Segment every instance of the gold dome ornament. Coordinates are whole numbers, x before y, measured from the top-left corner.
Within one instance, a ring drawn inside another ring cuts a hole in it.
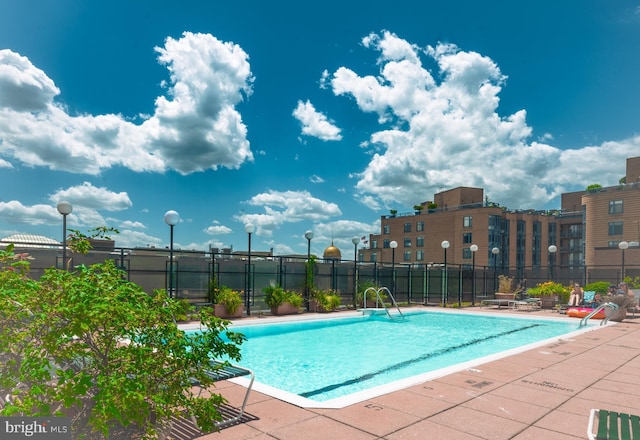
[[[334,245],[333,240],[332,241],[331,245],[324,250],[323,258],[326,259],[330,259],[341,260],[341,251]]]

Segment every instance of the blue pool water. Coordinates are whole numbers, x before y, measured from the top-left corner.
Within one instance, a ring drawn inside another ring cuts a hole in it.
[[[309,321],[285,322],[262,325],[233,326],[233,330],[243,333],[248,339],[241,347],[242,358],[240,365],[255,371],[257,382],[310,401],[325,402],[412,377],[563,335],[579,330],[577,320],[507,318],[502,316],[434,312],[405,313],[404,321],[393,321],[385,316],[357,316]]]

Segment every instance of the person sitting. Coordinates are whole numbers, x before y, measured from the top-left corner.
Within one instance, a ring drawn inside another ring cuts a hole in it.
[[[602,296],[601,294],[596,292],[594,296],[592,301],[586,303],[587,306],[592,308],[596,308],[601,305],[603,301]]]
[[[628,285],[626,282],[621,282],[618,284],[618,288],[616,293],[620,295],[630,295],[630,292]],[[631,293],[632,296],[634,294],[632,293]]]
[[[578,306],[581,304],[583,297],[583,291],[579,284],[575,282],[573,290],[570,293],[569,306]]]

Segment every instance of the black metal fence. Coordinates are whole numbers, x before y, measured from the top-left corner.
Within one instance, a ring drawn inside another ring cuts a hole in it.
[[[577,282],[607,281],[614,284],[622,279],[621,267],[612,265],[593,268],[538,267],[516,268],[496,268],[484,266],[431,264],[363,263],[352,260],[319,260],[314,264],[313,287],[320,290],[331,289],[339,293],[345,306],[354,306],[358,287],[368,283],[386,287],[393,293],[397,303],[420,304],[477,304],[481,298],[492,297],[498,288],[498,275],[503,274],[514,278],[526,288],[551,280],[567,285]],[[252,255],[249,263],[249,255],[236,253],[232,255],[207,252],[174,250],[171,265],[168,249],[143,248],[117,248],[106,250],[94,249],[88,254],[71,254],[71,266],[97,263],[109,259],[126,272],[129,280],[141,286],[148,292],[158,289],[166,289],[173,297],[186,299],[195,304],[211,302],[210,289],[211,285],[223,285],[242,292],[252,311],[267,310],[262,289],[273,284],[304,293],[306,274],[306,257],[278,256],[263,258]],[[63,267],[61,249],[55,247],[43,248],[16,246],[16,252],[27,252],[34,258],[31,263],[32,276],[39,277],[48,266]],[[627,276],[640,276],[640,268],[631,266],[624,269]]]

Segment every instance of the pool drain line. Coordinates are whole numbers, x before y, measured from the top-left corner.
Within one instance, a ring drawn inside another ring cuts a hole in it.
[[[471,340],[455,346],[445,348],[428,353],[415,358],[394,364],[373,372],[365,374],[361,376],[338,383],[330,385],[314,390],[297,394],[306,398],[325,393],[339,388],[370,380],[377,376],[399,368],[403,368],[415,363],[439,356],[451,353],[451,352],[493,339],[502,337],[540,326],[541,324],[530,325],[477,339]]]

